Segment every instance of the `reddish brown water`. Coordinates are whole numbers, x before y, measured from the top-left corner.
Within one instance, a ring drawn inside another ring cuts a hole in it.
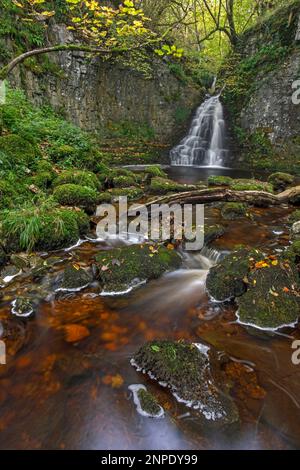
[[[234,306],[221,308],[211,305],[205,293],[201,271],[186,270],[149,283],[122,297],[100,297],[96,287],[74,294],[57,295],[52,300],[41,304],[35,317],[29,321],[10,320],[11,333],[7,342],[8,364],[0,366],[0,449],[188,449],[239,448],[288,449],[300,446],[300,366],[293,365],[291,359],[293,338],[300,338],[300,329],[286,330],[287,336],[276,335],[272,338],[257,338],[235,323]],[[230,371],[234,382],[233,395],[241,414],[241,429],[227,436],[209,434],[200,429],[195,416],[173,398],[169,393],[132,368],[129,361],[133,353],[146,341],[156,338],[187,339],[194,342],[205,340],[237,360],[251,364],[251,370],[238,365]],[[272,250],[288,244],[288,232],[284,222],[288,213],[286,208],[252,210],[253,219],[228,224],[227,234],[214,245],[219,249],[229,250],[240,243]],[[138,415],[127,386],[137,383],[146,384],[167,411],[164,419],[150,419]],[[0,312],[0,320],[11,318],[10,303],[16,293],[28,288],[25,278],[6,286]],[[89,265],[96,250],[106,248],[102,244],[86,244],[75,250],[76,258]],[[207,221],[219,222],[218,208],[211,208],[206,211]],[[75,342],[70,342],[78,332],[83,338]],[[59,255],[65,259],[73,254],[64,252]]]

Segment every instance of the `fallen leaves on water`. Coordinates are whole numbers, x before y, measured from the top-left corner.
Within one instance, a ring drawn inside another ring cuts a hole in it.
[[[119,374],[115,374],[117,375],[105,375],[102,380],[103,383],[112,387],[113,388],[117,389],[121,387],[123,385],[124,381],[123,377]]]
[[[65,340],[68,342],[77,342],[85,338],[90,335],[89,329],[82,325],[73,324],[69,324],[64,326],[65,336]]]

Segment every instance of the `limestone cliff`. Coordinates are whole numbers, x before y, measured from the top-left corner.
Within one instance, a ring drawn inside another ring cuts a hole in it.
[[[36,104],[50,103],[55,109],[62,111],[67,119],[86,130],[104,133],[115,125],[121,125],[125,122],[135,123],[139,126],[143,126],[149,129],[160,143],[173,143],[186,124],[193,110],[201,99],[199,89],[193,86],[188,86],[178,79],[170,71],[167,65],[158,58],[152,65],[153,76],[146,78],[143,74],[126,67],[102,61],[98,58],[88,58],[82,53],[63,52],[49,55],[52,67],[44,72],[39,70],[35,67],[22,67],[15,70],[12,76],[13,84],[24,88],[30,99]],[[50,32],[52,43],[58,43],[72,41],[71,34],[64,25],[52,25]]]
[[[237,145],[236,162],[241,161],[262,169],[291,169],[296,172],[300,171],[300,105],[294,104],[292,98],[294,91],[292,86],[295,81],[300,79],[300,50],[299,31],[300,1],[297,0],[276,11],[263,22],[260,22],[241,37],[237,52],[229,60],[229,67],[227,79],[227,89],[225,93],[225,100],[230,111],[233,124],[233,133]]]

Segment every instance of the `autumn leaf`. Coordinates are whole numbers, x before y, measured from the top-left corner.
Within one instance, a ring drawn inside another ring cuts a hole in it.
[[[104,265],[101,267],[101,271],[104,272],[108,271],[109,269],[110,268],[106,265]]]
[[[90,334],[89,330],[85,326],[81,325],[74,324],[64,325],[65,335],[65,339],[66,341],[71,343],[73,342],[77,342],[89,336]]]
[[[107,375],[103,377],[102,382],[106,385],[108,385],[112,387],[113,388],[117,389],[121,387],[123,385],[124,381],[123,377],[119,374],[115,374],[117,375]]]

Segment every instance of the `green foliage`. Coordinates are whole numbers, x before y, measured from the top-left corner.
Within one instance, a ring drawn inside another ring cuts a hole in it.
[[[20,136],[15,134],[11,134],[0,137],[0,151],[2,155],[4,155],[3,169],[11,169],[15,167],[15,166],[32,167],[34,163],[36,158],[39,154],[39,148]]]
[[[114,178],[113,179],[113,183],[114,187],[119,188],[124,188],[134,186],[136,183],[135,178],[134,178],[130,176],[118,176]]]
[[[208,181],[208,186],[230,186],[232,182],[232,178],[231,177],[223,176],[215,176],[211,175],[213,176],[209,176]]]
[[[82,212],[69,209],[63,209],[55,206],[54,202],[49,200],[37,206],[29,204],[20,209],[12,210],[5,210],[0,213],[0,233],[1,239],[8,251],[37,250],[52,250],[62,248],[75,242],[81,237],[79,236],[88,230],[88,219]]]

